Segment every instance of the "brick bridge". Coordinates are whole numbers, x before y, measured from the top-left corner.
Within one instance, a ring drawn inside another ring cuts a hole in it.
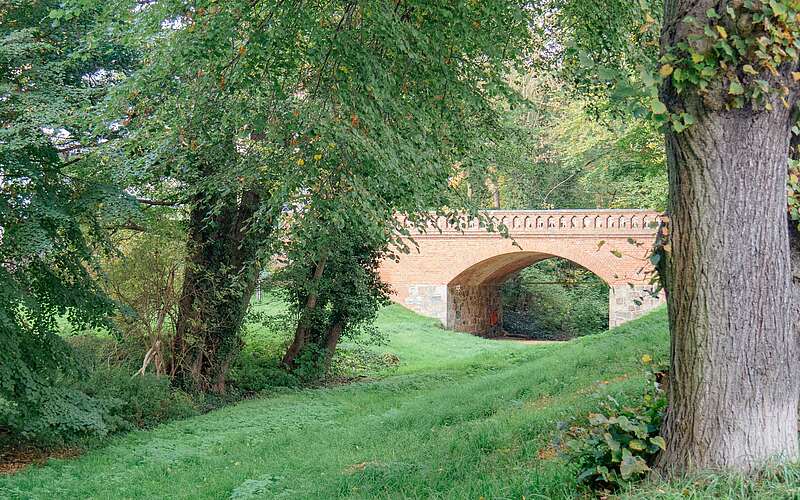
[[[489,233],[474,220],[460,231],[441,218],[438,224],[441,232],[432,226],[427,233],[413,236],[419,248],[417,252],[411,243],[411,253],[400,257],[399,263],[387,260],[381,265],[381,275],[394,289],[393,300],[421,314],[439,319],[450,329],[488,336],[500,335],[502,324],[502,310],[499,289],[503,282],[520,270],[542,260],[555,257],[567,259],[593,272],[609,285],[609,326],[615,326],[640,316],[663,301],[648,295],[651,266],[646,257],[655,236],[659,213],[639,210],[592,210],[510,211],[494,210],[485,213],[498,223],[505,224],[513,241],[496,233]]]

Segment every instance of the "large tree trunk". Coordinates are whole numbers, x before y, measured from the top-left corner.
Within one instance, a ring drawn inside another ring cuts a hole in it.
[[[239,199],[232,197],[219,209],[212,200],[201,194],[194,199],[190,217],[189,240],[187,247],[187,261],[176,329],[173,372],[176,382],[185,388],[220,393],[225,392],[225,379],[231,360],[240,347],[239,333],[254,290],[259,270],[256,261],[256,253],[261,239],[250,231],[251,220],[257,211],[260,199],[256,191],[247,191]]]
[[[791,321],[794,329],[795,341],[800,343],[800,230],[798,230],[797,221],[789,220],[789,228],[790,250],[792,277],[792,297],[793,305]],[[800,352],[800,347],[797,351]]]
[[[291,371],[297,367],[297,358],[308,343],[310,331],[314,325],[311,324],[314,312],[317,306],[318,293],[312,289],[317,286],[324,272],[327,259],[324,254],[314,266],[311,276],[311,284],[312,290],[306,298],[304,308],[300,313],[294,337],[282,359],[282,365]]]
[[[794,331],[795,341],[797,344],[797,352],[800,353],[800,230],[798,227],[798,221],[794,221],[788,216],[788,226],[792,283],[792,302],[793,304],[791,320]],[[793,160],[800,160],[800,136],[792,134],[790,156]],[[800,408],[798,411],[798,417],[800,420]]]
[[[678,95],[667,81],[661,95],[671,112],[690,112],[697,122],[683,133],[666,132],[670,188],[670,257],[666,268],[671,340],[670,402],[663,429],[668,449],[659,459],[658,468],[669,475],[704,469],[728,469],[751,472],[773,459],[795,459],[798,455],[798,342],[791,324],[792,291],[788,236],[786,229],[786,171],[790,134],[791,113],[777,102],[773,113],[746,108],[732,111],[690,91]],[[680,19],[689,14],[704,20],[706,10],[718,6],[716,1],[667,0],[663,44],[664,49],[690,36]]]
[[[330,370],[331,364],[339,341],[346,325],[346,319],[341,319],[335,320],[329,329],[324,340],[325,340],[323,364],[324,372],[327,374]]]

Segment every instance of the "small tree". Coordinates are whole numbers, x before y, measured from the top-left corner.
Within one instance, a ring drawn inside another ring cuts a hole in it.
[[[60,2],[43,0],[30,2],[0,2],[0,208],[0,428],[10,429],[16,437],[58,439],[59,434],[101,431],[102,423],[76,419],[75,414],[97,405],[84,394],[56,387],[63,374],[74,368],[68,348],[57,334],[58,320],[65,318],[74,326],[106,326],[113,307],[95,278],[99,273],[96,254],[109,251],[104,226],[116,220],[124,201],[106,178],[96,175],[97,165],[87,153],[99,144],[99,138],[85,118],[94,102],[106,94],[108,81],[90,79],[93,72],[102,67],[112,70],[126,62],[113,44],[101,41],[89,47],[79,41],[96,23],[96,10],[73,12],[68,22],[61,23]]]
[[[282,214],[295,208],[337,203],[338,197],[330,197],[331,178],[348,178],[349,205],[367,232],[376,231],[386,244],[397,237],[389,228],[397,213],[408,213],[418,223],[427,218],[425,211],[443,206],[452,167],[470,146],[499,134],[497,101],[513,94],[504,79],[510,65],[520,60],[529,35],[527,2],[512,0],[461,2],[417,0],[392,2],[382,0],[306,3],[299,10],[293,2],[240,0],[185,2],[181,0],[161,0],[142,4],[129,0],[115,0],[107,7],[113,20],[102,33],[116,33],[144,64],[119,84],[107,118],[118,123],[125,140],[109,144],[109,158],[125,163],[124,177],[137,195],[155,193],[186,206],[188,234],[176,343],[186,361],[176,375],[184,385],[222,393],[228,364],[239,346],[241,326],[261,263],[281,247],[281,239],[297,237],[284,231]],[[323,254],[315,251],[302,265],[322,262]]]
[[[183,262],[183,242],[169,234],[139,233],[117,239],[121,254],[107,261],[104,267],[107,275],[106,286],[109,295],[121,306],[117,323],[126,341],[140,344],[145,352],[139,372],[142,376],[151,365],[155,375],[173,375],[181,360],[173,360],[173,345],[178,316]]]
[[[347,205],[345,195],[334,212],[320,213],[313,209],[296,217],[299,226],[292,231],[294,237],[286,251],[286,267],[277,273],[276,280],[288,293],[290,306],[297,320],[294,336],[282,360],[283,366],[294,371],[304,362],[322,373],[327,373],[335,350],[341,338],[358,331],[360,327],[373,321],[381,306],[388,304],[389,287],[381,281],[378,270],[381,261],[386,255],[387,239],[383,233],[363,224],[359,217],[352,214],[352,207]]]

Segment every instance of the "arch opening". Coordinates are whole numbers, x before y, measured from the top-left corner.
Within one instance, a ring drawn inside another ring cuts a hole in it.
[[[519,251],[499,255],[486,259],[467,268],[450,281],[447,286],[447,328],[467,332],[487,337],[496,337],[504,334],[504,306],[501,288],[507,280],[519,274],[523,270],[546,260],[555,259],[567,262],[578,268],[585,269],[598,278],[605,286],[607,297],[609,285],[607,280],[602,275],[600,270],[594,270],[587,266],[569,259],[550,253],[527,251]],[[606,296],[606,302],[611,303]]]
[[[502,327],[504,336],[535,340],[568,340],[605,331],[609,323],[609,302],[610,286],[594,273],[566,259],[552,258],[540,261],[517,272],[499,286],[502,309]]]

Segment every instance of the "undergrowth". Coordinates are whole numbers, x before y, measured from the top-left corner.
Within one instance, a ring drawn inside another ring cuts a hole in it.
[[[637,407],[647,380],[640,367],[643,354],[663,361],[668,355],[667,319],[663,309],[606,333],[551,345],[533,345],[489,340],[443,330],[432,321],[395,306],[382,310],[378,324],[386,337],[386,345],[362,347],[375,354],[392,353],[399,362],[346,384],[269,389],[260,396],[201,415],[123,434],[76,459],[58,460],[8,476],[0,476],[0,498],[16,499],[83,498],[281,498],[294,499],[317,498],[433,498],[568,499],[582,496],[577,480],[582,467],[575,459],[561,455],[554,441],[559,435],[558,422],[580,423],[581,417],[594,413],[611,397],[623,407]],[[796,467],[782,467],[752,481],[736,476],[708,475],[671,483],[651,480],[621,487],[607,498],[654,499],[704,498],[759,499],[800,499],[800,474]]]

